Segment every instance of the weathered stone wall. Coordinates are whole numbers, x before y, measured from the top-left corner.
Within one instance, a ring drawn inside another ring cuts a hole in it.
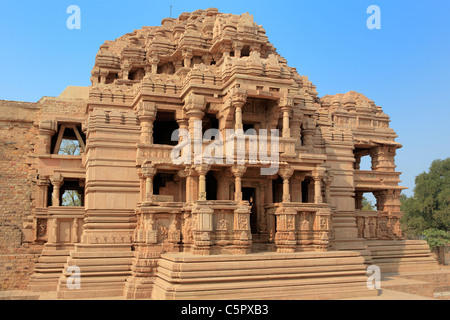
[[[40,251],[38,247],[31,248],[26,244],[22,244],[22,227],[24,218],[30,214],[32,207],[32,189],[36,175],[33,169],[33,159],[29,154],[33,152],[37,139],[37,128],[33,126],[39,112],[39,105],[32,103],[0,101],[0,290],[25,289]]]

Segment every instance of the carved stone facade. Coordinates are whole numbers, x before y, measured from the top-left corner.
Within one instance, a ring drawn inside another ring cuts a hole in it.
[[[306,76],[299,75],[275,49],[268,39],[263,28],[249,14],[235,15],[219,13],[215,8],[182,14],[179,18],[165,18],[159,27],[145,27],[103,44],[98,52],[92,74],[88,97],[76,100],[82,106],[72,115],[41,113],[36,121],[37,143],[32,153],[38,178],[33,186],[35,194],[34,205],[24,225],[24,243],[45,243],[43,255],[59,252],[68,258],[49,286],[58,290],[59,296],[65,298],[116,294],[123,291],[126,298],[150,297],[159,257],[168,252],[184,252],[196,255],[250,254],[256,243],[271,252],[282,253],[344,249],[348,242],[359,242],[364,250],[364,239],[398,239],[402,237],[400,229],[399,173],[395,171],[396,134],[389,126],[389,118],[373,101],[355,92],[319,98],[315,87]],[[250,132],[242,147],[224,145],[222,157],[215,148],[214,158],[224,157],[228,149],[244,155],[244,161],[213,163],[197,162],[195,146],[192,151],[181,150],[182,156],[191,156],[192,162],[179,164],[173,161],[174,146],[184,141],[199,142],[200,152],[216,141],[204,142],[203,132],[216,128],[221,135],[232,129]],[[279,130],[279,136],[268,143],[278,145],[276,162],[264,161],[250,143],[252,132],[258,134],[263,130]],[[95,283],[78,293],[65,288],[69,274],[62,268],[77,264],[87,275],[84,281]],[[54,152],[63,136],[63,128],[73,130],[82,152],[78,155],[59,155]],[[61,195],[67,186],[76,185],[83,193],[82,207],[61,207]],[[364,192],[373,192],[377,199],[377,211],[362,212],[361,199]],[[372,156],[372,171],[359,171],[360,158],[366,155]],[[279,169],[269,175],[263,175],[261,170],[272,165]],[[36,270],[32,283],[38,287],[43,279]],[[176,129],[187,131],[187,135],[173,134]]]

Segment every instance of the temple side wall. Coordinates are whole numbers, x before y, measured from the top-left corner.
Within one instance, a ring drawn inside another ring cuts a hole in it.
[[[23,224],[25,219],[30,213],[32,208],[33,186],[36,180],[36,176],[29,153],[33,153],[37,138],[37,128],[32,125],[39,111],[37,104],[20,102],[0,101],[0,233],[0,290],[25,289],[27,285],[40,251],[40,247],[30,247],[27,243],[23,243]]]

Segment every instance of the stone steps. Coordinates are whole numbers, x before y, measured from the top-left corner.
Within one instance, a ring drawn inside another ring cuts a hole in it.
[[[430,250],[426,241],[416,240],[368,240],[366,242],[372,258],[372,264],[379,266],[383,273],[421,271],[438,270],[439,267]]]
[[[196,256],[185,254],[166,254],[161,257],[154,284],[152,299],[206,299],[210,300],[237,299],[326,299],[347,298],[365,295],[377,295],[377,290],[368,290],[366,284],[367,279],[364,259],[356,252],[310,252],[285,254],[273,253],[261,253],[245,255]]]
[[[38,259],[38,261],[35,266],[34,272],[30,278],[30,282],[28,288],[28,290],[36,292],[41,291],[55,291],[57,287],[58,281],[64,269],[64,266],[66,262],[70,252],[70,250],[59,250],[54,247],[45,245],[41,255]]]
[[[131,274],[131,267],[134,254],[131,250],[129,245],[86,245],[78,244],[73,252],[71,252],[60,278],[57,289],[57,297],[60,299],[75,299],[105,297],[122,297],[126,280]],[[69,278],[74,274],[66,271],[69,266],[77,266],[80,271],[80,289],[70,289],[67,284],[73,281]]]

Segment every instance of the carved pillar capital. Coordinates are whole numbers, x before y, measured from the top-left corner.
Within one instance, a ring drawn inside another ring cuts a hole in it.
[[[186,111],[193,111],[191,110],[203,111],[206,105],[205,98],[203,95],[196,94],[194,93],[190,93],[186,98],[184,102]]]
[[[245,173],[247,169],[248,168],[244,165],[233,165],[235,166],[231,167],[231,171],[234,176],[235,177],[239,177],[241,178]]]
[[[146,178],[152,178],[156,175],[157,171],[157,170],[151,162],[152,161],[146,160],[145,160],[141,167],[142,173],[142,175]]]
[[[282,178],[283,180],[291,178],[292,174],[293,176],[294,171],[295,170],[288,166],[286,166],[279,169],[279,174]]]

